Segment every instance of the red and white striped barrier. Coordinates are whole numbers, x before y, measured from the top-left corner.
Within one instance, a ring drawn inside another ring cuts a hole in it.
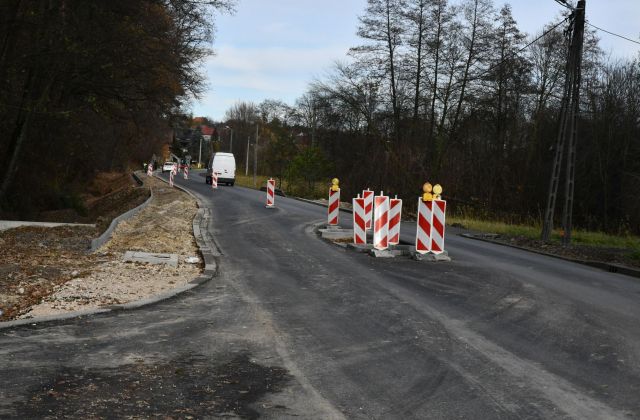
[[[190,167],[186,166],[184,168],[184,179],[187,180],[188,180],[189,172],[189,168]]]
[[[213,171],[212,170],[211,182],[212,181],[211,186],[212,184],[212,189],[217,189],[218,187],[218,173]]]
[[[397,198],[397,194],[394,199],[390,199],[389,218],[389,224],[388,229],[389,245],[398,245],[400,240],[401,213],[402,211],[402,200]]]
[[[421,196],[418,201],[418,214],[416,240],[416,252],[423,254],[428,253],[431,249],[432,242],[431,238],[433,215],[433,201],[423,201]]]
[[[150,163],[147,167],[147,176],[152,177],[153,173],[153,165],[151,164]]]
[[[177,164],[174,164],[172,167],[171,173],[174,175],[176,175],[178,170],[178,168]]]
[[[440,254],[444,252],[445,223],[446,205],[446,200],[434,200],[432,210],[433,217],[431,233],[431,237],[432,241],[431,246],[431,252],[435,254]]]
[[[358,194],[358,198],[353,198],[353,224],[354,244],[366,244],[366,240],[365,199],[360,197]]]
[[[365,202],[365,215],[366,229],[369,230],[372,228],[373,206],[373,202],[374,192],[368,189],[363,191],[362,197],[364,198]]]
[[[174,185],[174,172],[172,171],[170,171],[169,178],[169,183],[170,187],[173,187]]]
[[[374,227],[374,248],[380,250],[384,250],[388,248],[388,227],[389,205],[389,196],[384,196],[382,192],[381,192],[380,196],[374,196],[374,222],[373,220]]]
[[[275,205],[275,180],[271,179],[270,178],[267,182],[267,192],[266,203],[266,207],[274,207]]]
[[[335,226],[339,224],[339,214],[340,194],[340,190],[338,187],[337,190],[330,189],[329,193],[328,212],[328,225]]]

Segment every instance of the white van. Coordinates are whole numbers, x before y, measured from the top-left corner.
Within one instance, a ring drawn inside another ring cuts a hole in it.
[[[206,183],[211,185],[212,181],[211,175],[214,170],[218,175],[218,184],[225,184],[233,186],[235,182],[235,175],[236,165],[234,155],[231,153],[226,153],[218,152],[213,155],[211,160],[209,163],[206,178]]]

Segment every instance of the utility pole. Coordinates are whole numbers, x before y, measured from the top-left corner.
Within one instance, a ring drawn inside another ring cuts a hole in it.
[[[225,129],[230,131],[230,137],[229,152],[232,153],[233,153],[233,128],[227,125],[224,127]]]
[[[258,187],[257,186],[256,180],[257,166],[257,160],[258,146],[259,126],[256,122],[256,135],[254,147],[254,152],[253,173],[253,180],[254,188]]]
[[[250,136],[247,137],[246,157],[245,172],[245,176],[248,176],[249,155],[250,145]]]
[[[560,119],[554,159],[549,187],[541,237],[542,241],[549,241],[553,229],[554,213],[565,147],[568,147],[566,159],[565,198],[563,209],[562,226],[563,230],[562,243],[566,246],[571,242],[572,214],[575,179],[575,168],[577,144],[577,122],[579,111],[579,101],[585,17],[586,0],[579,0],[577,6],[573,11],[570,17],[570,29],[571,37],[566,68],[566,74],[563,97],[561,102]]]
[[[574,79],[572,97],[572,105],[571,135],[569,138],[567,161],[565,191],[565,201],[563,209],[563,228],[564,234],[562,239],[563,245],[567,246],[571,243],[572,225],[572,215],[574,194],[575,178],[575,169],[577,150],[577,122],[579,113],[580,99],[581,68],[582,60],[584,33],[586,0],[580,0],[577,5],[574,32],[574,37],[576,45],[576,55],[577,55],[574,72]]]

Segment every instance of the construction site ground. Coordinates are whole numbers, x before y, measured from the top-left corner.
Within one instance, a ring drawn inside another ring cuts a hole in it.
[[[98,178],[92,195],[85,200],[88,215],[75,217],[76,222],[96,223],[96,228],[63,226],[53,228],[35,227],[21,227],[0,232],[0,252],[3,257],[0,262],[0,321],[59,314],[140,300],[188,283],[202,272],[202,264],[193,235],[192,222],[197,210],[196,202],[192,197],[154,178],[144,178],[144,186],[137,186],[129,174],[110,174]],[[123,254],[128,250],[155,253],[177,253],[179,262],[177,267],[123,262]],[[107,243],[94,252],[90,251],[91,240],[99,236],[114,218],[148,199],[150,189],[154,194],[147,206],[130,219],[120,223]],[[73,212],[63,211],[46,214],[44,221],[73,222]],[[188,257],[198,257],[198,263],[186,263]]]

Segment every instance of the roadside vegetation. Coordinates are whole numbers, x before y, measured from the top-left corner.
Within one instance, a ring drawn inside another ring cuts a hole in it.
[[[330,179],[323,179],[315,182],[313,188],[309,189],[308,185],[304,181],[287,179],[285,178],[283,182],[276,182],[276,188],[281,189],[285,194],[304,198],[315,199],[327,198],[329,188],[331,184]],[[262,175],[256,176],[256,185],[254,186],[253,174],[247,176],[243,174],[236,174],[236,185],[251,188],[260,189],[266,186],[267,181],[270,177]]]
[[[210,54],[216,13],[231,10],[236,0],[121,0],[99,1],[69,0],[35,1],[8,0],[0,2],[0,82],[0,218],[38,219],[41,211],[71,208],[82,211],[83,204],[78,199],[99,172],[123,172],[133,165],[137,169],[155,153],[160,155],[164,146],[171,143],[173,120],[184,112],[185,105],[204,91],[204,79],[201,73],[201,62]]]
[[[447,224],[460,227],[474,231],[488,233],[493,233],[513,237],[522,237],[534,240],[540,239],[540,234],[542,226],[541,222],[529,225],[521,224],[514,224],[498,221],[483,220],[466,217],[456,216],[448,216]],[[581,229],[577,229],[572,232],[572,240],[577,245],[584,245],[598,247],[609,247],[629,250],[632,257],[640,261],[640,237],[631,235],[613,235],[600,232],[589,231]],[[556,228],[551,235],[551,243],[561,244],[562,230]]]

